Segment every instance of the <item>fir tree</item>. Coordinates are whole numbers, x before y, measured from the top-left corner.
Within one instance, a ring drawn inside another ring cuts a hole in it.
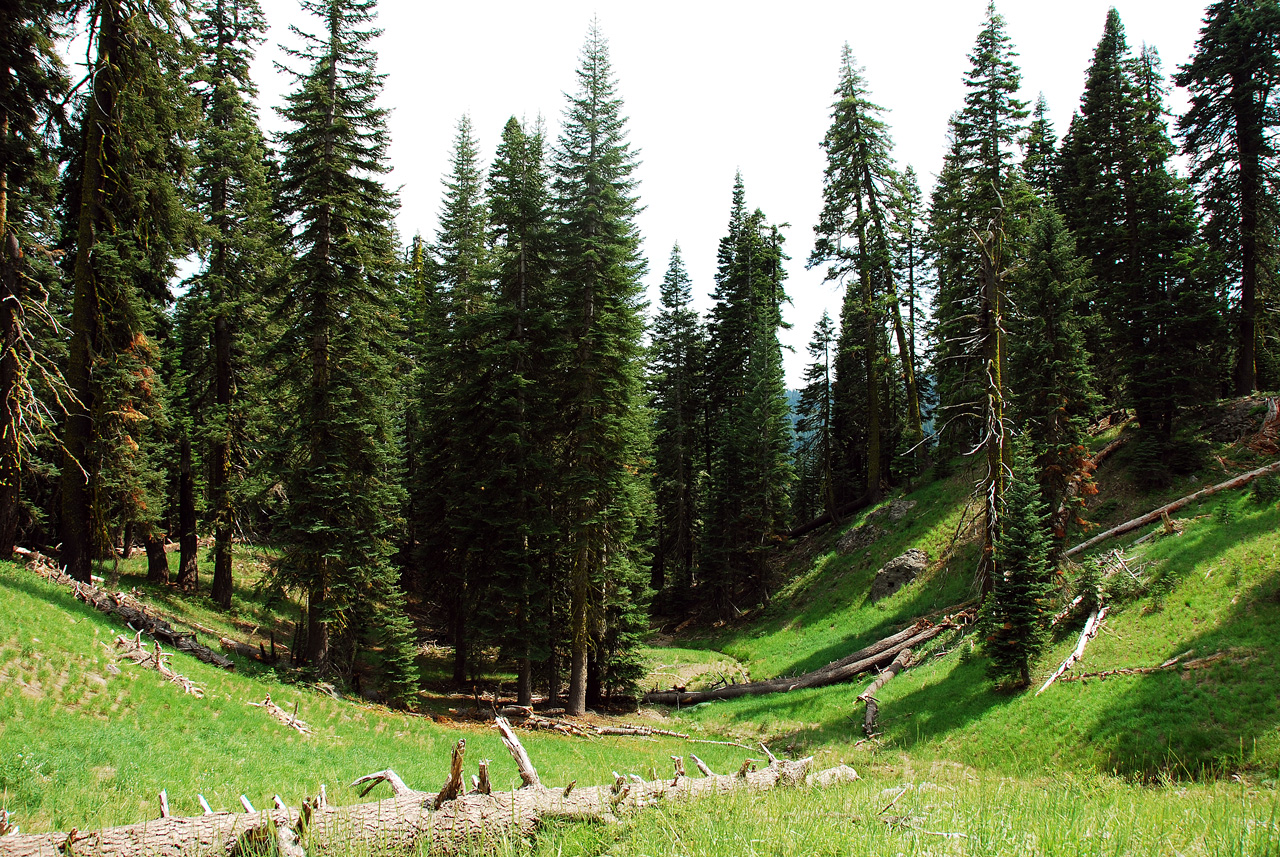
[[[703,377],[706,348],[705,334],[693,307],[691,285],[678,245],[674,246],[661,289],[661,307],[653,325],[649,364],[649,381],[654,419],[655,473],[658,534],[650,585],[657,591],[669,586],[677,601],[685,599],[696,580],[695,570],[699,532],[699,473],[701,469],[699,449],[703,428],[705,391]]]
[[[1046,522],[1046,510],[1024,447],[1014,454],[1014,468],[1006,496],[1007,507],[1003,515],[996,562],[999,571],[983,605],[980,623],[984,649],[990,658],[987,671],[995,679],[1011,679],[1016,686],[1025,687],[1030,684],[1030,665],[1047,643],[1055,570],[1049,560],[1050,540]]]
[[[1084,467],[1087,457],[1088,423],[1097,403],[1085,340],[1077,310],[1087,302],[1092,286],[1085,263],[1075,253],[1075,243],[1056,208],[1050,203],[1036,213],[1029,228],[1022,264],[1011,286],[1013,308],[1009,320],[1009,372],[1015,418],[1024,428],[1042,498],[1053,516],[1052,522],[1056,537],[1063,538],[1071,518],[1079,513],[1090,486]]]
[[[1048,104],[1042,92],[1037,99],[1027,131],[1021,168],[1025,181],[1043,200],[1047,200],[1050,194],[1057,166],[1057,137],[1052,124],[1048,117]]]
[[[804,376],[805,385],[801,390],[796,410],[799,460],[803,462],[799,476],[807,485],[798,501],[797,519],[810,520],[823,511],[835,513],[835,442],[833,412],[835,327],[825,310],[814,330],[807,352],[813,361],[807,367]]]
[[[1199,244],[1193,200],[1182,182],[1171,172],[1168,161],[1173,149],[1164,125],[1163,92],[1157,57],[1149,48],[1136,58],[1129,54],[1120,18],[1113,8],[1094,56],[1079,112],[1063,142],[1058,194],[1067,223],[1097,278],[1097,304],[1107,327],[1095,365],[1103,394],[1132,406],[1158,460],[1172,435],[1175,409],[1195,395],[1211,375],[1208,359],[1217,325],[1217,305]]]
[[[594,21],[582,52],[577,91],[570,96],[554,160],[554,186],[561,298],[569,340],[562,383],[565,432],[563,449],[562,546],[567,568],[570,609],[568,631],[571,659],[567,712],[579,715],[586,711],[590,653],[617,659],[622,652],[604,647],[611,623],[642,624],[643,580],[635,582],[643,555],[637,540],[639,523],[647,515],[642,461],[649,447],[643,411],[641,338],[643,333],[641,277],[645,269],[635,218],[639,208],[632,175],[637,162],[627,140],[621,99],[617,95],[605,39]],[[620,603],[632,609],[622,614],[610,611]]]
[[[296,58],[307,65],[281,113],[290,126],[282,135],[282,201],[293,229],[281,305],[286,326],[277,348],[293,420],[282,428],[281,482],[289,500],[283,523],[281,556],[273,567],[276,581],[306,592],[308,622],[304,660],[323,676],[344,652],[352,658],[370,634],[372,604],[378,605],[392,695],[404,699],[415,689],[409,628],[400,616],[404,602],[389,560],[394,549],[395,515],[401,505],[396,469],[398,463],[389,408],[391,343],[395,256],[392,217],[397,201],[379,179],[387,171],[385,111],[375,106],[383,78],[374,71],[375,55],[369,44],[379,31],[369,28],[375,13],[373,0],[304,0],[304,7],[322,21],[322,35],[308,35]]]
[[[265,325],[260,300],[279,245],[269,213],[265,147],[253,102],[257,92],[248,72],[254,51],[267,25],[257,0],[204,0],[194,27],[204,54],[194,76],[205,118],[195,144],[199,165],[195,175],[196,205],[208,231],[203,270],[194,278],[183,301],[192,311],[183,313],[180,337],[186,338],[183,367],[187,377],[186,410],[195,422],[183,432],[180,455],[189,469],[191,439],[198,431],[207,449],[211,517],[214,534],[212,600],[224,610],[230,607],[233,588],[232,541],[236,530],[239,474],[243,478],[245,455],[247,404],[254,341],[246,342],[242,330]],[[193,497],[183,490],[179,515],[194,523]],[[184,547],[180,569],[195,561]],[[193,542],[194,533],[183,525],[183,538]]]
[[[0,67],[7,69],[0,81],[0,349],[0,496],[0,560],[11,556],[17,538],[24,458],[37,441],[32,432],[45,420],[29,374],[41,370],[28,364],[30,354],[47,363],[49,356],[33,327],[40,314],[33,306],[42,290],[31,264],[48,269],[48,263],[36,247],[51,244],[53,189],[56,166],[49,128],[53,121],[62,119],[61,101],[68,87],[56,44],[64,24],[63,4],[49,0],[19,0],[11,5],[0,27]]]
[[[115,513],[155,530],[159,511],[153,489],[156,477],[141,435],[158,414],[161,396],[154,339],[158,309],[171,299],[168,286],[174,272],[174,256],[191,246],[193,222],[185,206],[180,183],[189,171],[188,139],[194,118],[183,76],[186,55],[182,44],[186,23],[179,6],[163,0],[137,4],[111,0],[96,0],[89,7],[91,67],[89,90],[79,108],[78,130],[70,145],[75,153],[64,175],[64,205],[73,252],[68,257],[73,287],[70,351],[66,377],[75,399],[69,406],[63,443],[62,488],[62,562],[72,577],[88,583],[91,559],[106,553]]]
[[[1192,158],[1192,178],[1207,216],[1206,234],[1211,247],[1227,259],[1232,274],[1239,282],[1240,299],[1237,316],[1235,394],[1246,395],[1258,388],[1258,350],[1265,342],[1259,324],[1270,278],[1280,246],[1276,233],[1280,215],[1276,202],[1280,181],[1280,149],[1277,145],[1277,128],[1280,124],[1280,100],[1275,93],[1280,84],[1280,4],[1273,0],[1219,0],[1207,9],[1195,56],[1175,77],[1177,84],[1190,90],[1192,108],[1178,121],[1184,152]]]
[[[781,305],[786,300],[781,235],[759,209],[742,216],[743,195],[740,176],[735,187],[729,234],[722,242],[709,345],[708,398],[714,402],[709,475],[704,515],[705,533],[699,566],[702,581],[699,600],[721,615],[730,617],[739,599],[758,604],[769,597],[769,551],[786,525],[792,470],[792,437],[777,330],[782,326]]]

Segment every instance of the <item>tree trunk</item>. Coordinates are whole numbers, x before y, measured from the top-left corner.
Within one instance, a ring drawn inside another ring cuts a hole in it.
[[[180,556],[177,585],[183,592],[194,592],[198,590],[198,544],[195,499],[194,476],[192,470],[192,452],[190,439],[184,434],[180,444],[179,509],[179,534]]]
[[[0,162],[0,347],[4,348],[0,356],[0,561],[12,558],[18,528],[21,479],[20,404],[20,388],[21,372],[17,352],[20,328],[21,270],[23,258],[16,234],[7,229],[6,217],[7,199],[5,165]],[[7,144],[7,116],[0,123],[0,144]]]
[[[986,452],[987,472],[983,489],[985,496],[985,515],[983,552],[979,567],[978,577],[983,595],[990,592],[999,571],[996,558],[996,547],[1001,533],[1008,453],[1005,447],[1004,404],[1002,376],[1003,362],[1003,298],[998,253],[1002,237],[998,222],[985,237],[979,236],[980,268],[983,291],[982,316],[982,330],[986,378],[984,447]]]
[[[325,560],[319,559],[320,568],[317,581],[310,587],[308,595],[306,654],[306,661],[315,671],[317,675],[323,677],[327,675],[329,668],[329,632],[326,615],[326,593],[323,564]]]
[[[84,116],[84,162],[78,206],[72,306],[66,380],[73,397],[68,400],[61,473],[61,563],[73,579],[86,583],[90,582],[93,544],[90,448],[93,440],[92,410],[94,394],[91,365],[99,330],[101,311],[92,259],[100,213],[104,207],[103,173],[111,167],[106,162],[106,131],[112,120],[116,98],[114,70],[118,36],[113,10],[105,8],[98,20],[96,72],[93,76]]]
[[[166,541],[165,534],[153,528],[145,538],[145,545],[147,557],[147,581],[152,584],[165,585],[169,584],[169,571],[165,547]]]
[[[1259,202],[1262,180],[1260,152],[1266,121],[1260,116],[1256,98],[1251,94],[1245,98],[1233,98],[1236,147],[1240,165],[1241,271],[1241,302],[1235,389],[1237,397],[1249,395],[1256,390],[1257,303],[1256,296],[1259,263],[1258,236],[1260,229]]]

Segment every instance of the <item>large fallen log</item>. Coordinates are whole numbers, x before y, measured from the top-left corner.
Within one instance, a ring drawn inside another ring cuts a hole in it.
[[[1100,606],[1093,611],[1086,622],[1075,649],[1037,691],[1035,696],[1039,696],[1078,661],[1080,660],[1088,643],[1096,634],[1108,610],[1107,606]]]
[[[686,705],[715,700],[776,693],[826,686],[843,682],[872,669],[885,667],[904,649],[913,648],[936,637],[945,630],[970,624],[974,617],[973,609],[965,609],[949,615],[936,624],[922,618],[909,628],[807,674],[718,687],[704,691],[652,691],[644,695],[642,701],[646,703],[673,705]]]
[[[231,660],[199,643],[194,633],[177,631],[165,620],[147,609],[142,603],[127,593],[111,593],[90,584],[75,581],[43,555],[23,549],[16,549],[15,553],[29,560],[29,568],[50,581],[71,588],[75,597],[98,610],[120,619],[136,631],[140,631],[173,648],[191,655],[204,662],[228,670],[234,670],[234,664]]]
[[[861,694],[856,697],[856,701],[865,703],[866,707],[864,718],[864,734],[868,737],[874,736],[878,710],[878,701],[875,695],[886,684],[900,672],[912,666],[912,652],[910,648],[901,650],[894,659]]]
[[[1280,472],[1280,461],[1254,470],[1181,498],[1143,515],[1125,522],[1089,539],[1065,552],[1065,556],[1070,557],[1087,550],[1105,541],[1156,521],[1194,502],[1222,491],[1240,488],[1257,478],[1273,473]]]
[[[510,833],[530,834],[546,820],[615,821],[620,814],[669,800],[805,784],[823,788],[858,778],[846,765],[811,774],[811,758],[795,761],[774,759],[761,771],[746,763],[736,774],[688,777],[677,760],[675,777],[649,781],[617,776],[611,786],[549,788],[535,781],[511,792],[488,794],[478,791],[441,800],[441,794],[411,790],[390,770],[357,780],[391,783],[396,796],[376,802],[332,808],[321,797],[294,808],[281,805],[272,810],[243,812],[213,812],[194,817],[161,819],[96,831],[0,837],[0,855],[7,857],[64,857],[71,854],[98,854],[110,857],[191,857],[261,853],[276,850],[288,857],[319,854],[408,852],[452,853]],[[450,772],[450,786],[462,764],[463,742],[458,742]],[[503,734],[523,753],[512,731]]]

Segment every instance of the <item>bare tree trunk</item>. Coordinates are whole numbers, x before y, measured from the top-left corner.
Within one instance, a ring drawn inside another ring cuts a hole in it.
[[[326,592],[323,559],[316,560],[321,566],[316,581],[309,589],[307,617],[306,662],[322,677],[328,674],[330,657],[329,648],[329,632],[326,615]]]
[[[0,356],[0,559],[7,560],[12,557],[16,541],[21,483],[21,459],[19,399],[20,367],[17,354],[20,326],[19,309],[22,292],[21,275],[23,256],[16,235],[7,227],[7,165],[0,161],[0,347],[4,348]],[[8,116],[0,120],[0,145],[7,145]]]
[[[164,533],[152,528],[145,539],[145,545],[148,563],[147,581],[154,584],[167,585],[169,581],[169,570],[165,548],[166,538]]]
[[[192,470],[192,452],[190,438],[184,434],[180,442],[179,509],[179,533],[180,555],[177,585],[183,592],[194,592],[198,590],[198,546],[195,499],[194,476]]]

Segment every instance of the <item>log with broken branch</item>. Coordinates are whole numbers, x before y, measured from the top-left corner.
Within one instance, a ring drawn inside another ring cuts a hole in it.
[[[1064,661],[1035,694],[1036,697],[1041,694],[1081,658],[1088,643],[1095,635],[1108,610],[1105,605],[1097,608],[1091,613],[1080,636],[1076,647],[1068,658]]]
[[[115,639],[115,645],[122,655],[140,666],[157,671],[165,680],[177,685],[186,693],[202,699],[205,692],[189,678],[172,670],[166,662],[167,655],[162,652],[159,642],[155,642],[153,650],[149,651],[141,642],[141,631],[132,639],[120,634]]]
[[[875,695],[886,684],[900,672],[909,668],[912,664],[912,651],[908,648],[901,651],[894,659],[861,694],[856,697],[856,701],[865,703],[864,734],[869,737],[875,734],[875,729],[878,712],[878,701]]]
[[[295,730],[303,735],[313,734],[313,729],[306,723],[298,718],[298,706],[296,702],[292,713],[288,712],[273,701],[269,692],[262,703],[246,703],[251,706],[264,708],[275,719],[284,725]]]
[[[1271,464],[1237,476],[1216,485],[1208,487],[1179,499],[1138,517],[1125,522],[1065,551],[1065,556],[1070,557],[1083,552],[1107,540],[1155,522],[1183,508],[1191,503],[1223,491],[1238,489],[1260,477],[1280,472],[1280,462]]]
[[[976,615],[974,610],[966,608],[950,613],[936,623],[923,619],[904,630],[807,674],[719,687],[705,691],[653,691],[644,695],[643,702],[670,705],[685,705],[720,699],[727,699],[750,695],[760,695],[827,686],[847,681],[870,670],[887,666],[904,649],[917,647],[949,629],[962,627],[971,623]]]
[[[28,560],[28,568],[50,581],[70,588],[77,599],[121,620],[135,630],[140,630],[168,646],[191,655],[204,662],[229,670],[235,669],[231,660],[199,643],[194,633],[178,631],[131,595],[122,592],[110,593],[92,585],[76,581],[61,571],[51,559],[35,552],[17,548],[14,552]]]
[[[393,798],[333,808],[322,796],[294,808],[282,805],[265,811],[211,812],[193,817],[161,819],[95,831],[12,836],[0,839],[0,855],[7,857],[55,857],[86,852],[112,857],[187,857],[210,854],[227,855],[275,851],[288,857],[356,852],[396,853],[414,850],[451,853],[514,833],[531,835],[540,824],[550,820],[615,821],[619,815],[670,800],[801,785],[827,787],[857,779],[857,773],[845,765],[811,773],[812,757],[795,761],[774,759],[764,769],[754,770],[749,762],[737,774],[715,775],[695,758],[702,777],[683,775],[650,781],[619,775],[612,784],[582,788],[542,786],[535,773],[517,790],[492,794],[475,791],[441,799],[442,793],[415,792],[390,770],[360,778],[353,786],[387,781],[393,788]],[[532,764],[514,732],[500,720],[497,725],[519,766],[532,772]],[[455,745],[447,789],[460,777],[465,744]]]
[[[1179,656],[1154,667],[1137,667],[1117,668],[1095,672],[1064,676],[1060,680],[1066,682],[1091,680],[1126,675],[1144,675],[1164,671],[1180,669],[1187,671],[1205,668],[1227,657],[1227,653],[1219,652],[1215,654],[1183,662],[1179,660],[1184,656]]]

